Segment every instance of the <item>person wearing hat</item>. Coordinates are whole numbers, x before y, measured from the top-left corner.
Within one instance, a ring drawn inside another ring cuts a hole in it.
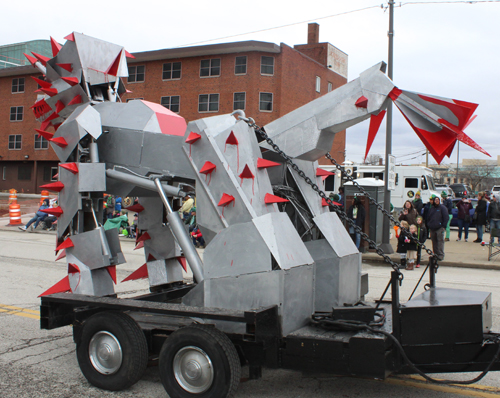
[[[349,219],[353,220],[358,227],[363,228],[366,213],[363,205],[359,196],[355,196],[353,200],[353,204],[348,208],[347,215]],[[349,233],[355,236],[355,244],[358,251],[360,246],[361,240],[361,235],[351,226],[349,226]]]
[[[490,230],[496,229],[500,229],[500,197],[498,194],[494,194],[493,196],[492,194],[492,199],[489,205],[487,213],[487,217],[489,220],[490,226]],[[500,236],[498,239],[498,243],[500,244]]]
[[[44,220],[48,215],[47,213],[40,211],[49,208],[49,199],[44,199],[43,203],[35,214],[33,218],[28,221],[28,223],[24,226],[19,226],[18,228],[24,231],[26,231],[34,222],[34,229],[37,229],[36,228],[40,222]]]
[[[430,230],[430,235],[433,247],[433,251],[436,256],[438,260],[443,260],[445,256],[444,249],[445,228],[449,220],[447,208],[441,203],[440,198],[435,195],[431,195],[432,206],[429,211],[428,216],[428,226]]]
[[[179,211],[180,214],[182,219],[185,220],[190,216],[190,212],[191,210],[194,205],[194,199],[193,199],[190,194],[186,195],[185,200],[180,210]]]
[[[413,201],[413,206],[419,216],[422,215],[423,202],[421,198],[421,192],[419,191],[417,191],[415,195],[415,199]]]
[[[447,192],[446,191],[442,191],[441,193],[442,203],[447,209],[448,210],[448,214],[449,220],[446,226],[446,228],[445,241],[449,241],[450,235],[450,227],[451,221],[453,217],[452,214],[452,210],[453,206],[452,201],[448,196]]]

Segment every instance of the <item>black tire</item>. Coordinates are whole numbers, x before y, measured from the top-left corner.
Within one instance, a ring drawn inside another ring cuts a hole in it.
[[[76,347],[78,363],[83,374],[90,383],[99,388],[112,391],[117,391],[128,388],[140,380],[147,366],[148,360],[148,348],[145,335],[135,321],[128,315],[118,312],[102,312],[89,317],[83,325],[81,338]],[[106,358],[96,354],[110,351],[110,347],[121,347],[112,351],[116,354],[121,350],[121,359],[117,359],[118,354],[113,357],[106,364]],[[115,365],[112,367],[105,367],[111,364]],[[96,348],[102,348],[99,353]]]
[[[192,325],[175,331],[164,343],[159,356],[159,370],[162,383],[169,396],[177,398],[187,398],[191,397],[206,398],[221,398],[232,397],[237,390],[241,374],[241,367],[239,358],[235,347],[226,335],[212,326],[206,325]],[[207,357],[212,365],[205,365],[206,371],[200,371],[198,365],[202,365]],[[183,360],[194,364],[191,369],[182,366]],[[208,374],[212,375],[212,381],[202,382]],[[191,375],[198,378],[189,380]],[[189,362],[190,355],[195,357]],[[189,375],[189,370],[195,370]],[[183,374],[181,370],[187,370]],[[196,387],[200,390],[195,391]]]

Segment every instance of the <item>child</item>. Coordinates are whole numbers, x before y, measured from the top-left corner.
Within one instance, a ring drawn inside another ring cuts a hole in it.
[[[405,230],[401,229],[398,238],[397,253],[400,253],[401,261],[400,269],[401,268],[406,268],[407,243],[406,240],[408,239],[408,235],[409,225],[407,221],[401,221],[401,226]]]
[[[406,256],[407,260],[407,265],[406,270],[414,270],[414,263],[417,256],[417,246],[416,242],[417,238],[417,226],[413,224],[409,227],[409,231],[411,236],[407,236],[405,239],[407,252]]]
[[[423,244],[426,241],[427,237],[427,230],[423,222],[423,218],[419,215],[416,220],[417,224],[417,233],[418,241]],[[416,268],[420,268],[422,246],[418,246],[417,249],[417,253]]]

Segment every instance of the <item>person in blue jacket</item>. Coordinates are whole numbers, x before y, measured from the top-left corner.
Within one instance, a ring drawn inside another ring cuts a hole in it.
[[[432,195],[431,197],[432,201],[432,205],[429,210],[427,224],[429,229],[434,253],[438,260],[443,260],[445,256],[444,249],[445,230],[449,219],[447,208],[442,204],[439,197]]]
[[[37,229],[36,228],[40,222],[44,220],[48,215],[47,213],[40,211],[49,208],[49,199],[44,199],[43,203],[35,214],[33,218],[29,220],[29,221],[25,226],[21,226],[18,228],[24,231],[26,231],[34,222],[34,229]]]

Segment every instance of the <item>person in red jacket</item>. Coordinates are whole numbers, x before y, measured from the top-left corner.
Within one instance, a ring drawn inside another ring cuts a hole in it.
[[[197,247],[204,248],[205,246],[205,242],[201,232],[197,226],[196,226],[194,230],[191,233],[193,244],[194,245]]]

